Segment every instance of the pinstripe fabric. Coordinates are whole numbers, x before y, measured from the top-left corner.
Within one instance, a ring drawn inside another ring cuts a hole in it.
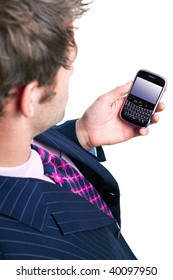
[[[119,229],[116,217],[115,219],[98,210],[96,206],[91,204],[83,198],[71,192],[65,184],[62,188],[58,188],[54,184],[37,179],[29,178],[17,178],[0,176],[0,259],[77,259],[135,259],[135,257],[123,238],[119,233]],[[71,144],[75,146],[75,150],[74,155],[71,151],[71,156],[79,162],[78,166],[83,165],[79,159],[82,155],[82,150],[84,158],[86,153],[82,149],[59,133],[55,126],[53,129],[48,131],[39,137],[43,138],[46,143],[50,143],[53,147],[61,146],[64,140],[65,146],[65,150],[70,150]],[[91,156],[87,155],[86,161],[89,165],[93,161],[95,175],[101,179],[96,179],[96,183],[103,181],[100,191],[102,194],[106,189],[106,183],[109,188],[105,196],[108,200],[109,196],[108,194],[111,189],[114,190],[115,196],[118,194],[117,186],[114,181],[111,188],[110,182],[114,179],[103,180],[108,173],[105,171],[102,177],[98,176],[99,162]],[[73,126],[73,122],[69,124],[69,129]],[[111,209],[116,212],[117,206]],[[119,213],[115,214],[119,217]]]
[[[44,173],[55,181],[58,185],[58,187],[62,187],[65,183],[66,187],[68,185],[70,190],[74,193],[83,197],[91,203],[97,205],[98,208],[109,216],[113,216],[110,210],[97,191],[93,186],[80,172],[64,159],[55,155],[50,153],[44,149],[35,145],[31,145],[31,147],[37,151],[41,158],[44,168]]]
[[[47,143],[54,148],[60,150],[70,158],[81,172],[88,180],[88,181],[92,183],[106,203],[117,220],[120,226],[121,225],[120,214],[120,196],[118,184],[114,178],[110,173],[104,166],[99,163],[99,160],[105,161],[103,150],[99,146],[97,149],[98,155],[98,159],[93,155],[89,153],[81,147],[74,132],[75,130],[75,121],[69,121],[64,124],[60,126],[55,126],[50,129],[44,133],[36,137],[36,140],[41,142],[46,145]],[[68,138],[62,136],[67,134]],[[74,141],[70,141],[69,138],[73,140]]]

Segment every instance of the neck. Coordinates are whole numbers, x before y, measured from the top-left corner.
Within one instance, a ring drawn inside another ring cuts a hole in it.
[[[0,167],[13,167],[18,166],[24,163],[29,159],[30,153],[31,137],[29,137],[28,133],[26,128],[22,127],[20,130],[20,126],[14,124],[3,125],[1,122],[0,129]]]

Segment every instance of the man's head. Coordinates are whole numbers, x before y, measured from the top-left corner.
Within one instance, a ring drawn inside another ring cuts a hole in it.
[[[7,101],[14,97],[16,93],[15,89],[21,89],[26,85],[33,81],[37,81],[39,86],[47,86],[52,85],[59,69],[62,67],[66,69],[70,68],[70,62],[69,53],[71,49],[75,47],[75,44],[72,24],[75,19],[82,15],[85,10],[81,0],[0,0],[0,116],[4,115],[4,107]],[[48,94],[42,96],[40,102],[45,102],[51,93],[47,89]]]

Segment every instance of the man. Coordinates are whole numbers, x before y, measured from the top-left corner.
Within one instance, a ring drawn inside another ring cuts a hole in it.
[[[73,70],[73,62],[76,56],[76,46],[74,40],[73,21],[84,13],[86,8],[79,0],[14,0],[8,1],[0,0],[0,166],[0,259],[7,259],[137,259],[120,233],[120,217],[119,190],[117,182],[112,176],[99,162],[105,160],[101,145],[119,143],[139,135],[144,135],[148,134],[148,128],[137,129],[123,122],[119,116],[119,111],[130,88],[131,82],[117,88],[108,93],[101,96],[89,107],[80,119],[67,122],[59,126],[55,126],[63,118],[68,96],[68,90],[69,80]],[[156,111],[163,111],[164,105],[160,102]],[[158,122],[158,117],[155,113],[152,118],[152,123]]]

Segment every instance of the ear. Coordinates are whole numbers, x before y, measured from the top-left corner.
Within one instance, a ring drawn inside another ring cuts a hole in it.
[[[34,115],[36,107],[39,101],[40,91],[40,89],[38,85],[38,81],[32,81],[20,89],[19,88],[20,94],[20,109],[24,116],[28,118],[32,118]]]

